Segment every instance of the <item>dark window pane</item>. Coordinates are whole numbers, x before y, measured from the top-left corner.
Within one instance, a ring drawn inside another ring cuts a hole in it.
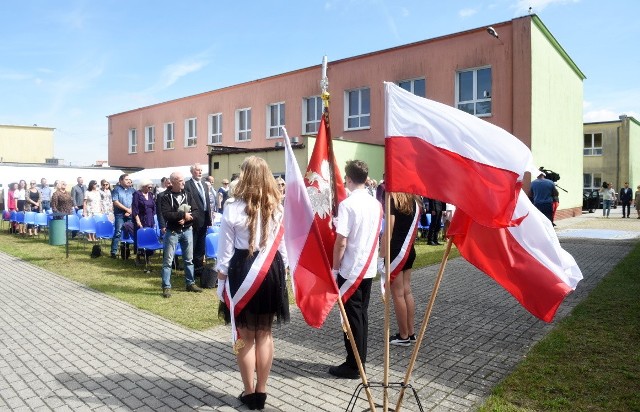
[[[362,89],[361,92],[361,109],[360,113],[363,114],[369,114],[370,112],[370,91],[367,87],[367,89]]]
[[[468,101],[473,99],[473,72],[462,72],[458,74],[459,78],[459,93],[458,100],[462,102],[464,101]]]
[[[458,104],[458,109],[459,109],[473,115],[474,114],[474,104],[472,103],[468,103],[464,104]]]
[[[359,107],[359,92],[357,91],[351,91],[348,96],[349,102],[349,110],[348,112],[349,116],[357,115],[359,112],[358,113]]]
[[[355,128],[359,127],[359,123],[358,118],[350,118],[352,119],[348,119],[348,129]]]
[[[492,97],[491,90],[492,85],[491,76],[491,69],[486,67],[485,69],[481,69],[477,71],[477,99],[490,98]]]
[[[584,134],[584,147],[586,148],[591,147],[591,141],[592,143],[591,134]]]
[[[426,97],[426,80],[424,79],[419,79],[414,81],[414,89],[413,93],[418,96],[422,97]]]
[[[491,114],[491,101],[483,101],[485,102],[480,102],[476,103],[476,115],[489,114]]]
[[[411,81],[404,81],[399,83],[399,86],[405,90],[411,92]]]
[[[602,133],[597,133],[595,134],[594,135],[594,142],[593,146],[596,147],[602,147]]]

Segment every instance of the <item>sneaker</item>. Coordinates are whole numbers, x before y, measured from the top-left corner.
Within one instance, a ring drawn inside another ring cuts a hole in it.
[[[171,296],[171,288],[163,288],[163,292],[162,294],[163,298],[170,298]]]
[[[359,372],[357,368],[353,368],[349,366],[345,363],[338,366],[333,366],[329,368],[329,374],[336,377],[346,379],[356,379],[360,377]]]
[[[410,338],[402,339],[399,334],[398,332],[395,336],[391,336],[389,342],[391,345],[402,346],[409,346],[411,345]]]
[[[415,344],[417,340],[415,334],[411,334],[413,335],[409,335],[409,341],[413,344]]]
[[[186,286],[186,291],[190,292],[201,293],[203,290],[194,283],[193,283]]]

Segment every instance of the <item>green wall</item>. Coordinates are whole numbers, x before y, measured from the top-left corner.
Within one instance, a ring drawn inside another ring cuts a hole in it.
[[[345,164],[349,160],[361,160],[366,162],[369,167],[369,176],[377,181],[381,180],[384,169],[384,146],[364,143],[359,143],[337,139],[333,139],[333,147],[338,167],[343,173]],[[315,138],[309,137],[307,141],[308,153],[310,159],[315,142]],[[306,163],[303,169],[306,170]]]
[[[583,82],[584,76],[538,18],[533,18],[531,32],[532,52],[532,131],[531,148],[536,164],[559,173],[562,178],[556,183],[569,192],[560,192],[560,210],[582,206],[583,164]]]
[[[630,185],[635,191],[637,186],[640,185],[640,122],[633,117],[629,117],[629,181]]]

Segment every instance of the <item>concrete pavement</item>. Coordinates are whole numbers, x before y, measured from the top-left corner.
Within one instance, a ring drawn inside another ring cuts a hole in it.
[[[236,398],[242,386],[230,344],[228,327],[218,327],[202,332],[192,331],[0,252],[0,303],[0,410],[27,411],[231,411],[244,409]],[[534,344],[553,328],[555,322],[565,317],[631,249],[640,235],[640,219],[621,219],[620,209],[614,209],[610,219],[603,219],[596,213],[559,221],[557,231],[564,248],[573,255],[583,271],[584,279],[560,307],[554,323],[546,324],[530,315],[502,288],[462,259],[453,259],[448,264],[411,384],[416,389],[425,411],[473,411],[490,392],[491,388],[508,374]],[[274,331],[276,354],[270,381],[266,410],[297,411],[344,411],[359,381],[333,379],[327,372],[328,367],[342,362],[344,353],[337,309],[332,312],[324,327],[318,330],[307,327],[296,308],[292,310],[292,323]],[[374,284],[370,312],[369,360],[367,370],[370,382],[380,382],[382,378],[383,307],[378,286]],[[413,284],[418,304],[416,316],[421,321],[438,268],[433,266],[413,272]],[[411,354],[411,348],[391,347],[391,382],[401,382]],[[406,410],[418,410],[415,402],[408,391],[404,403]],[[366,410],[368,405],[363,396],[354,410]],[[382,403],[381,390],[373,388],[376,403]],[[391,406],[395,404],[397,392],[390,390]]]

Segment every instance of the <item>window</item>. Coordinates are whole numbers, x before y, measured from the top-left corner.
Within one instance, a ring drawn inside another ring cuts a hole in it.
[[[584,142],[583,155],[588,156],[595,156],[602,155],[602,133],[593,133],[589,134],[584,134]]]
[[[154,151],[155,147],[155,130],[154,126],[149,126],[145,127],[145,151],[148,152]]]
[[[197,126],[197,119],[195,118],[185,119],[185,147],[195,147],[197,143],[197,134],[196,130]]]
[[[361,88],[363,89],[350,90],[345,93],[347,114],[346,115],[346,130],[353,130],[369,128],[370,124],[370,88]]]
[[[217,144],[222,143],[222,113],[213,114],[209,115],[209,144]]]
[[[317,133],[319,128],[320,123],[323,109],[322,100],[320,96],[315,96],[304,99],[304,120],[303,118],[304,132],[307,133]]]
[[[600,173],[584,173],[583,176],[583,188],[586,189],[599,189],[602,185],[602,174]]]
[[[470,114],[478,116],[489,116],[492,112],[492,106],[491,102],[492,96],[492,90],[491,67],[474,69],[457,73],[456,86],[456,107]]]
[[[137,133],[136,129],[130,129],[129,132],[129,153],[137,153]]]
[[[400,87],[418,96],[422,97],[426,97],[426,80],[423,78],[414,79],[401,81],[398,84]]]
[[[165,123],[164,126],[164,150],[167,150],[174,149],[175,136],[174,131],[174,123]]]
[[[268,138],[279,137],[283,137],[283,133],[282,129],[285,125],[285,103],[283,102],[271,104],[267,107],[267,118]]]
[[[236,141],[247,141],[251,140],[251,108],[244,108],[236,111],[236,117],[235,121],[236,125]]]

